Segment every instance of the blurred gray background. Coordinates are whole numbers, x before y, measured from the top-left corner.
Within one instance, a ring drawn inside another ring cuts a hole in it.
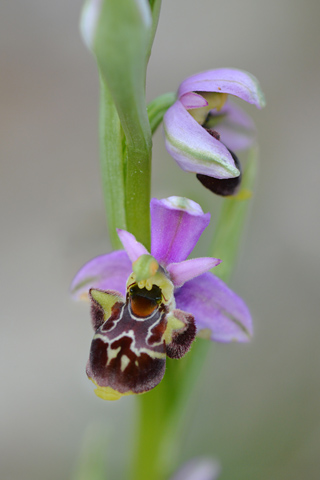
[[[317,480],[320,474],[319,283],[320,256],[319,251],[319,168],[320,3],[315,0],[253,0],[216,2],[208,0],[164,0],[161,17],[148,72],[148,99],[167,91],[174,91],[186,76],[210,68],[232,66],[248,70],[259,78],[267,99],[267,108],[259,112],[253,107],[247,108],[258,125],[261,152],[259,178],[250,223],[231,287],[245,298],[253,313],[256,336],[250,345],[212,345],[206,368],[202,373],[190,425],[186,430],[181,461],[205,453],[221,461],[224,480]],[[109,454],[108,480],[119,479],[129,446],[134,440],[132,427],[135,415],[134,397],[108,404],[95,397],[84,372],[92,335],[87,306],[73,304],[68,295],[69,283],[79,267],[95,255],[109,251],[99,172],[97,124],[98,112],[98,81],[95,63],[81,41],[77,30],[82,1],[4,0],[1,4],[0,28],[1,214],[1,449],[0,478],[4,480],[51,480],[71,478],[85,437],[96,427],[106,434],[106,450]],[[212,196],[193,176],[179,170],[164,149],[162,134],[159,130],[154,142],[153,195],[159,198],[173,194],[189,196],[211,211],[213,225],[218,217]]]

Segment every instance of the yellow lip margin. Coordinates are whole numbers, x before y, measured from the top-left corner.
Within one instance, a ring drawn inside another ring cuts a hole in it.
[[[115,390],[110,387],[102,387],[98,385],[97,384],[92,378],[88,377],[94,384],[97,388],[93,392],[100,398],[104,400],[113,401],[118,400],[123,396],[134,394],[134,392],[130,391],[129,391],[125,393],[121,393]]]

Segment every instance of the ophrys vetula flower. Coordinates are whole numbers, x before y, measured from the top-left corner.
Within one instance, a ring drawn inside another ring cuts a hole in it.
[[[162,380],[165,370],[166,356],[179,359],[189,350],[196,333],[219,342],[248,341],[252,328],[250,313],[242,300],[225,284],[208,270],[219,264],[220,260],[210,257],[187,259],[210,220],[210,213],[204,214],[200,206],[191,200],[179,197],[171,197],[162,200],[152,199],[151,204],[152,231],[151,254],[128,232],[119,229],[118,234],[125,249],[99,256],[84,265],[72,282],[72,293],[75,299],[91,298],[92,325],[95,331],[87,369],[88,376],[97,386],[96,392],[98,396],[109,400],[133,393],[143,393],[155,387]]]
[[[264,97],[256,78],[247,72],[234,69],[223,68],[203,72],[192,76],[183,81],[178,89],[177,100],[167,111],[163,119],[166,145],[167,150],[183,170],[196,173],[198,178],[204,185],[215,193],[222,195],[229,195],[235,193],[240,183],[241,173],[240,162],[234,152],[247,148],[252,144],[255,136],[255,128],[252,120],[244,111],[230,100],[229,96],[237,97],[260,108],[265,105]]]

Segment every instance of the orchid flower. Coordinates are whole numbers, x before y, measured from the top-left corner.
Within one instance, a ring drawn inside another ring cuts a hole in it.
[[[162,379],[165,371],[166,357],[180,358],[188,352],[196,334],[219,342],[248,341],[252,332],[251,316],[244,302],[223,282],[208,271],[220,263],[219,259],[209,257],[187,259],[210,220],[210,213],[205,214],[197,203],[183,197],[171,197],[161,200],[151,199],[151,256],[142,244],[138,242],[132,234],[124,230],[117,231],[125,250],[120,250],[94,258],[82,267],[73,280],[71,289],[74,299],[90,299],[93,328],[96,332],[93,338],[87,370],[87,374],[97,387],[95,393],[102,398],[110,400],[119,398],[124,395],[143,393],[155,387]]]
[[[265,104],[264,97],[256,78],[245,71],[223,68],[208,71],[191,76],[182,82],[178,90],[177,100],[167,111],[163,119],[166,145],[167,150],[183,170],[196,173],[201,183],[215,193],[222,195],[230,195],[236,193],[241,179],[241,168],[240,163],[234,151],[248,148],[253,142],[255,135],[255,129],[253,121],[242,109],[229,100],[228,95],[237,97],[261,109]]]

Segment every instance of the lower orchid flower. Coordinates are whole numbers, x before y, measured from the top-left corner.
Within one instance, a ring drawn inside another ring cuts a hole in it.
[[[199,180],[207,188],[220,195],[232,195],[236,192],[240,184],[241,176],[241,168],[240,163],[234,151],[248,148],[252,144],[255,137],[255,129],[253,121],[243,110],[228,99],[228,95],[237,97],[261,109],[265,104],[264,97],[256,78],[247,72],[235,69],[224,68],[211,70],[194,75],[183,81],[178,90],[178,99],[167,111],[163,119],[166,145],[167,150],[183,170],[196,173]]]
[[[151,256],[142,244],[138,242],[132,234],[123,230],[117,231],[125,250],[120,250],[94,258],[82,267],[73,280],[71,289],[74,299],[90,299],[92,322],[95,333],[92,342],[89,360],[87,366],[87,374],[96,386],[95,394],[104,399],[115,400],[124,395],[145,393],[159,384],[165,374],[166,356],[179,359],[187,353],[197,333],[216,342],[248,341],[252,332],[252,323],[250,313],[244,302],[223,282],[208,271],[220,263],[219,259],[208,257],[186,260],[210,221],[210,213],[205,214],[197,203],[181,197],[171,197],[161,200],[151,199]]]

